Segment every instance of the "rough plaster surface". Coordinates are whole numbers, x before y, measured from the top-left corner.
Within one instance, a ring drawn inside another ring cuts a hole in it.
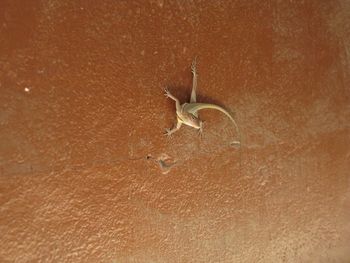
[[[350,63],[350,8],[349,1],[148,1],[65,1],[57,0],[35,1],[1,0],[0,8],[0,262],[350,262]],[[167,86],[183,101],[188,99],[191,86],[190,63],[196,55],[199,62],[199,100],[218,103],[235,112],[243,137],[241,150],[229,147],[229,143],[236,134],[226,117],[217,112],[205,111],[200,115],[206,122],[204,137],[200,139],[195,130],[183,126],[170,141],[161,134],[175,122],[174,103],[164,98],[162,88]]]

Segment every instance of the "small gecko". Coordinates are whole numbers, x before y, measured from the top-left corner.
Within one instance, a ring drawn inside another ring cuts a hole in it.
[[[199,119],[198,115],[198,111],[202,109],[213,109],[218,110],[227,115],[234,125],[237,131],[239,138],[239,142],[233,142],[240,144],[241,140],[240,132],[238,127],[235,121],[231,115],[223,108],[219,106],[214,104],[204,103],[196,103],[196,96],[197,80],[198,76],[196,68],[196,59],[192,62],[191,69],[193,76],[192,90],[191,94],[190,103],[186,103],[180,104],[180,101],[174,96],[170,92],[167,87],[165,90],[165,96],[175,101],[176,107],[177,123],[175,127],[171,129],[167,128],[165,135],[170,136],[175,132],[181,128],[182,124],[190,126],[198,130],[201,135],[203,131],[203,121]]]

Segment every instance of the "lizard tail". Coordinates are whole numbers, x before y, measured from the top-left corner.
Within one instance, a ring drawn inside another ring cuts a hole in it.
[[[232,122],[234,125],[239,138],[239,146],[241,143],[241,133],[239,128],[236,122],[233,118],[229,112],[228,112],[223,108],[219,106],[214,104],[202,103],[193,103],[189,104],[190,108],[188,110],[191,114],[196,113],[200,110],[205,109],[214,109],[220,111],[226,115]],[[237,144],[237,142],[233,142],[233,144]]]

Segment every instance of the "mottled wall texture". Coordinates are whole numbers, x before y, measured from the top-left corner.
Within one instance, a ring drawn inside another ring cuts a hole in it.
[[[101,262],[106,263],[133,262],[350,262],[350,2],[346,0],[229,0],[225,1],[197,0],[96,1],[78,0],[0,0],[0,262]],[[183,102],[188,101],[192,85],[191,62],[197,56],[198,65],[198,101],[218,104],[233,112],[241,132],[241,148],[230,144],[239,137],[230,120],[219,111],[202,110],[199,117],[205,121],[202,138],[192,127],[184,126],[169,139],[163,131],[176,123],[175,103],[163,95],[165,86]]]

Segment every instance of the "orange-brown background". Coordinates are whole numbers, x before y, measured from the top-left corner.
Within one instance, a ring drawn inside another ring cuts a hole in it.
[[[0,5],[0,262],[350,262],[350,107],[350,6],[347,0],[329,1],[208,1],[71,1],[51,0],[39,1],[1,0]],[[206,121],[203,139],[199,137],[194,129],[183,127],[170,140],[163,136],[164,129],[175,122],[174,102],[164,98],[162,89],[167,85],[183,102],[189,98],[192,82],[189,64],[198,55],[198,100],[217,103],[234,112],[242,133],[242,149],[228,147],[236,135],[228,119],[219,112],[203,111],[200,116]]]

